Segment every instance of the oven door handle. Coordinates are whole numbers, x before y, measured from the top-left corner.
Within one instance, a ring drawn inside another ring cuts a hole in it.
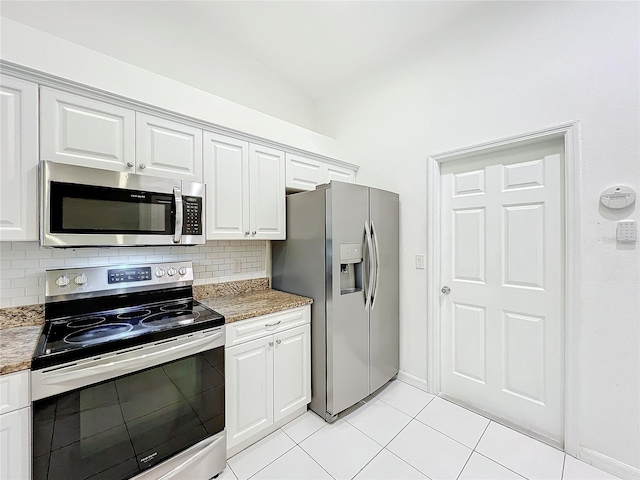
[[[175,201],[176,210],[175,215],[175,229],[174,234],[173,243],[180,243],[181,239],[182,232],[183,226],[183,203],[181,191],[179,187],[174,187],[173,190]]]
[[[208,350],[217,346],[224,346],[224,339],[221,345],[211,345],[225,336],[222,330],[214,334],[192,340],[188,342],[175,345],[164,343],[152,346],[150,350],[156,347],[166,347],[159,350],[153,350],[147,353],[136,349],[120,355],[130,354],[135,356],[118,360],[118,356],[114,356],[103,359],[99,359],[94,362],[81,363],[72,365],[48,372],[43,371],[39,380],[43,384],[65,387],[65,383],[81,380],[81,384],[71,386],[75,388],[136,371],[193,354]]]

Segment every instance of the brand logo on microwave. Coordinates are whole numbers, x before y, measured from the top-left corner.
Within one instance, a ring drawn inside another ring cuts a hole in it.
[[[145,463],[151,460],[156,456],[157,456],[157,452],[153,452],[155,453],[149,455],[145,457],[140,460],[141,463]]]
[[[131,194],[129,195],[133,198],[140,198],[145,199],[146,197],[145,195],[137,194]]]

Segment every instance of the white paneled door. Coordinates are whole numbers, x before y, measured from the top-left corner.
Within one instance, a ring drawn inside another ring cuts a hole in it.
[[[441,391],[446,395],[562,444],[564,435],[563,312],[563,177],[563,148],[560,142],[547,143],[507,150],[443,164],[441,170],[441,273],[442,287],[450,287],[450,293],[441,293]]]

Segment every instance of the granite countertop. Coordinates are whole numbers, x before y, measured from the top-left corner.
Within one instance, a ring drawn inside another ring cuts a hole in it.
[[[227,323],[310,304],[312,299],[288,293],[270,289],[268,277],[256,279],[194,286],[194,297],[211,308],[224,315]],[[32,356],[44,323],[44,305],[31,305],[19,307],[0,308],[0,375],[11,373],[30,368]]]
[[[44,305],[30,305],[22,307],[13,307],[0,309],[0,375],[11,373],[30,368],[32,355],[40,335],[44,320]]]
[[[245,319],[311,304],[313,299],[271,289],[265,289],[263,290],[252,291],[241,293],[200,299],[200,302],[225,316],[226,323],[229,323]]]

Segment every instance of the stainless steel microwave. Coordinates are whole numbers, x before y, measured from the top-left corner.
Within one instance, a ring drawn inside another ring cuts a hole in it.
[[[166,245],[192,245],[205,243],[205,184],[122,172],[74,166],[46,161],[42,161],[40,166],[41,192],[41,245],[49,247],[123,246]]]

